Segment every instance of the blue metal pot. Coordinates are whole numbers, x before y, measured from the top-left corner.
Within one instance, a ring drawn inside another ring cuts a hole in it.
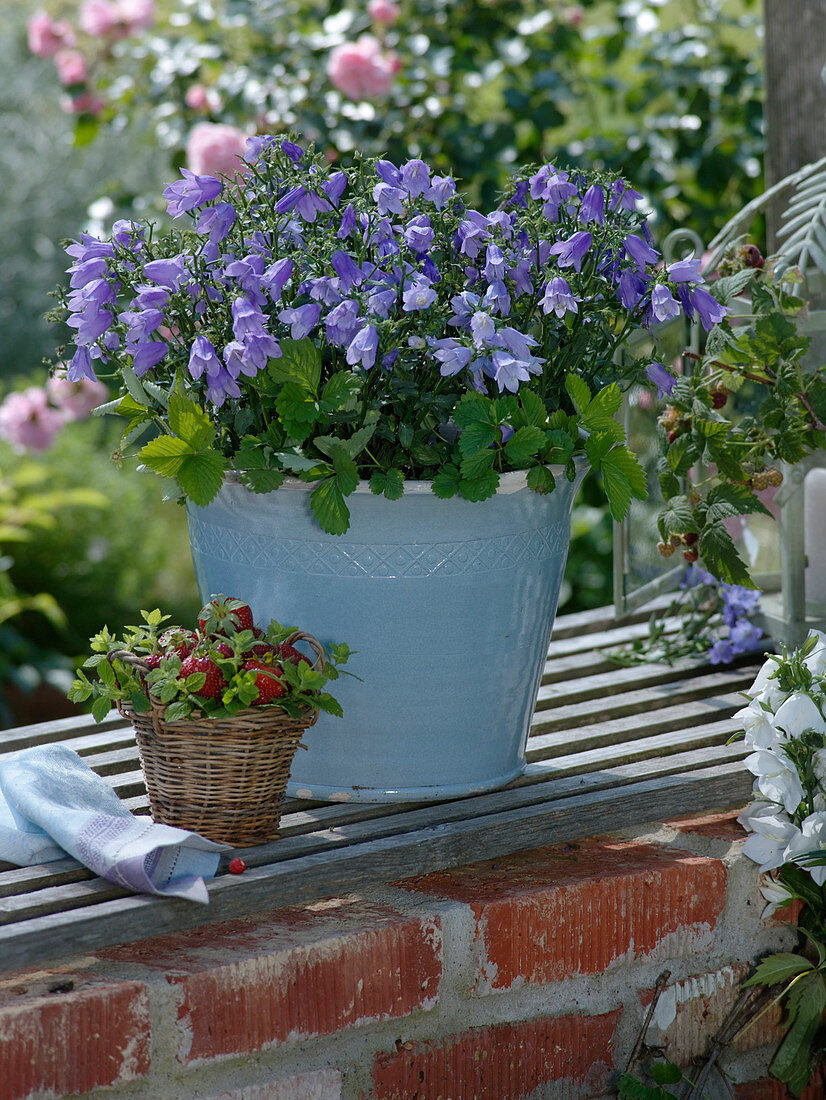
[[[308,751],[296,754],[289,791],[301,797],[364,802],[439,800],[496,789],[517,777],[525,767],[524,750],[550,636],[568,549],[573,498],[586,468],[583,461],[572,484],[559,469],[555,492],[543,497],[526,488],[524,474],[505,474],[498,495],[481,503],[436,498],[427,482],[407,482],[403,498],[394,502],[372,494],[365,482],[349,498],[351,528],[341,538],[321,531],[309,510],[309,487],[297,481],[269,494],[254,494],[229,478],[213,503],[203,509],[188,503],[192,553],[202,598],[220,592],[249,601],[260,624],[272,618],[315,634],[322,642],[346,642],[356,653],[346,667],[362,679],[343,676],[331,686],[344,709],[344,719],[323,714],[306,736]]]

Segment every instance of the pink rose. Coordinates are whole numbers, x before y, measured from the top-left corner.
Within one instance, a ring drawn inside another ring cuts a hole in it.
[[[84,0],[79,9],[79,18],[81,29],[87,34],[94,37],[106,37],[116,33],[119,21],[119,15],[117,6],[109,0]]]
[[[239,129],[230,125],[207,122],[198,122],[191,131],[186,146],[187,167],[197,175],[224,175],[233,177],[248,170],[248,166],[240,159],[245,151],[247,135]]]
[[[369,0],[367,7],[368,13],[373,21],[384,26],[391,26],[396,23],[400,15],[400,9],[397,3],[392,0]]]
[[[28,43],[30,51],[37,56],[46,58],[51,57],[62,47],[70,47],[75,45],[76,40],[73,28],[67,21],[53,21],[46,12],[40,11],[31,17],[28,23]]]
[[[216,111],[220,106],[220,98],[216,92],[212,89],[208,88],[201,84],[193,84],[187,90],[185,94],[185,103],[190,109],[201,112]]]
[[[155,0],[117,0],[118,20],[125,34],[134,34],[141,30],[151,27],[155,19]]]
[[[54,62],[60,82],[65,86],[70,86],[85,83],[88,77],[88,73],[85,56],[79,50],[71,49],[61,49],[54,56]]]
[[[347,97],[355,101],[371,99],[387,95],[393,84],[394,76],[400,66],[398,59],[392,51],[382,52],[381,46],[375,36],[364,34],[354,43],[344,43],[331,51],[328,67],[328,75],[332,84]]]
[[[104,383],[84,377],[77,382],[69,382],[63,369],[47,380],[46,388],[48,396],[53,404],[59,409],[66,421],[74,421],[84,419],[89,416],[93,409],[107,400],[109,395],[108,389]]]
[[[60,412],[49,405],[46,391],[41,387],[31,387],[23,391],[10,393],[0,406],[0,438],[7,439],[17,450],[45,451],[52,445],[54,438],[65,422]]]

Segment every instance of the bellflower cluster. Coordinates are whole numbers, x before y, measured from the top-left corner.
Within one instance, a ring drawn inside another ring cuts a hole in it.
[[[258,136],[248,140],[243,171],[221,178],[185,170],[164,192],[175,228],[163,236],[151,225],[118,221],[108,241],[85,235],[71,245],[66,320],[75,337],[68,378],[116,377],[131,439],[142,425],[161,427],[167,442],[150,441],[139,453],[143,464],[178,479],[184,494],[202,505],[215,495],[228,468],[238,469],[247,487],[269,492],[288,474],[316,481],[333,476],[336,517],[318,500],[318,519],[326,529],[346,529],[344,498],[362,476],[378,491],[394,496],[406,477],[430,479],[437,493],[479,500],[495,493],[501,472],[522,469],[536,492],[553,490],[553,467],[571,467],[575,453],[584,453],[595,469],[612,466],[605,481],[615,515],[646,489],[619,425],[608,426],[625,386],[651,377],[661,386],[666,369],[647,360],[620,362],[616,353],[630,331],[685,313],[711,324],[726,311],[707,291],[694,258],[664,266],[638,207],[641,195],[611,173],[568,171],[550,164],[517,177],[495,211],[474,210],[448,175],[437,175],[422,161],[357,160],[352,169],[335,166],[290,140]],[[586,447],[581,432],[608,435]],[[470,432],[473,417],[488,427]]]
[[[801,649],[768,657],[748,693],[749,703],[734,715],[742,724],[746,747],[751,750],[744,763],[754,777],[754,799],[738,819],[749,834],[744,847],[745,854],[756,863],[764,874],[762,891],[767,901],[767,914],[797,898],[811,903],[812,890],[805,887],[808,879],[821,888],[826,882],[826,635],[812,630]],[[821,921],[823,912],[811,916]]]

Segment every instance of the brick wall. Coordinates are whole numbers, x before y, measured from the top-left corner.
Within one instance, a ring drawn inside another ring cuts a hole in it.
[[[794,935],[779,922],[762,923],[754,866],[742,854],[742,832],[728,813],[672,822],[656,828],[558,846],[396,882],[362,896],[332,899],[125,946],[0,979],[0,1100],[74,1096],[172,1100],[592,1100],[607,1098],[628,1059],[658,976],[667,968],[672,974],[658,1002],[648,1038],[683,1066],[697,1056],[735,999],[739,982],[755,955],[792,945]],[[775,1016],[744,1035],[722,1060],[737,1100],[783,1100],[785,1093],[765,1073],[779,1023]],[[826,1097],[823,1084],[812,1084],[804,1100]]]

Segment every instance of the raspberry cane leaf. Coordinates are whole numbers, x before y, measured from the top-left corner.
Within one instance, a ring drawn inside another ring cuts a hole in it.
[[[321,375],[321,355],[319,350],[309,338],[298,340],[285,339],[280,341],[282,355],[278,358],[269,360],[267,371],[274,380],[296,385],[310,393],[313,397],[317,396]]]
[[[754,494],[747,486],[726,484],[714,487],[708,494],[706,501],[706,522],[715,522],[732,516],[753,513],[760,513],[771,517],[771,512]]]
[[[715,523],[706,527],[701,531],[697,549],[706,566],[717,578],[726,583],[751,588],[756,587],[736,549],[732,539],[722,523]]]
[[[697,449],[690,435],[684,435],[677,438],[669,447],[665,455],[667,466],[679,477],[685,477],[699,457]]]

